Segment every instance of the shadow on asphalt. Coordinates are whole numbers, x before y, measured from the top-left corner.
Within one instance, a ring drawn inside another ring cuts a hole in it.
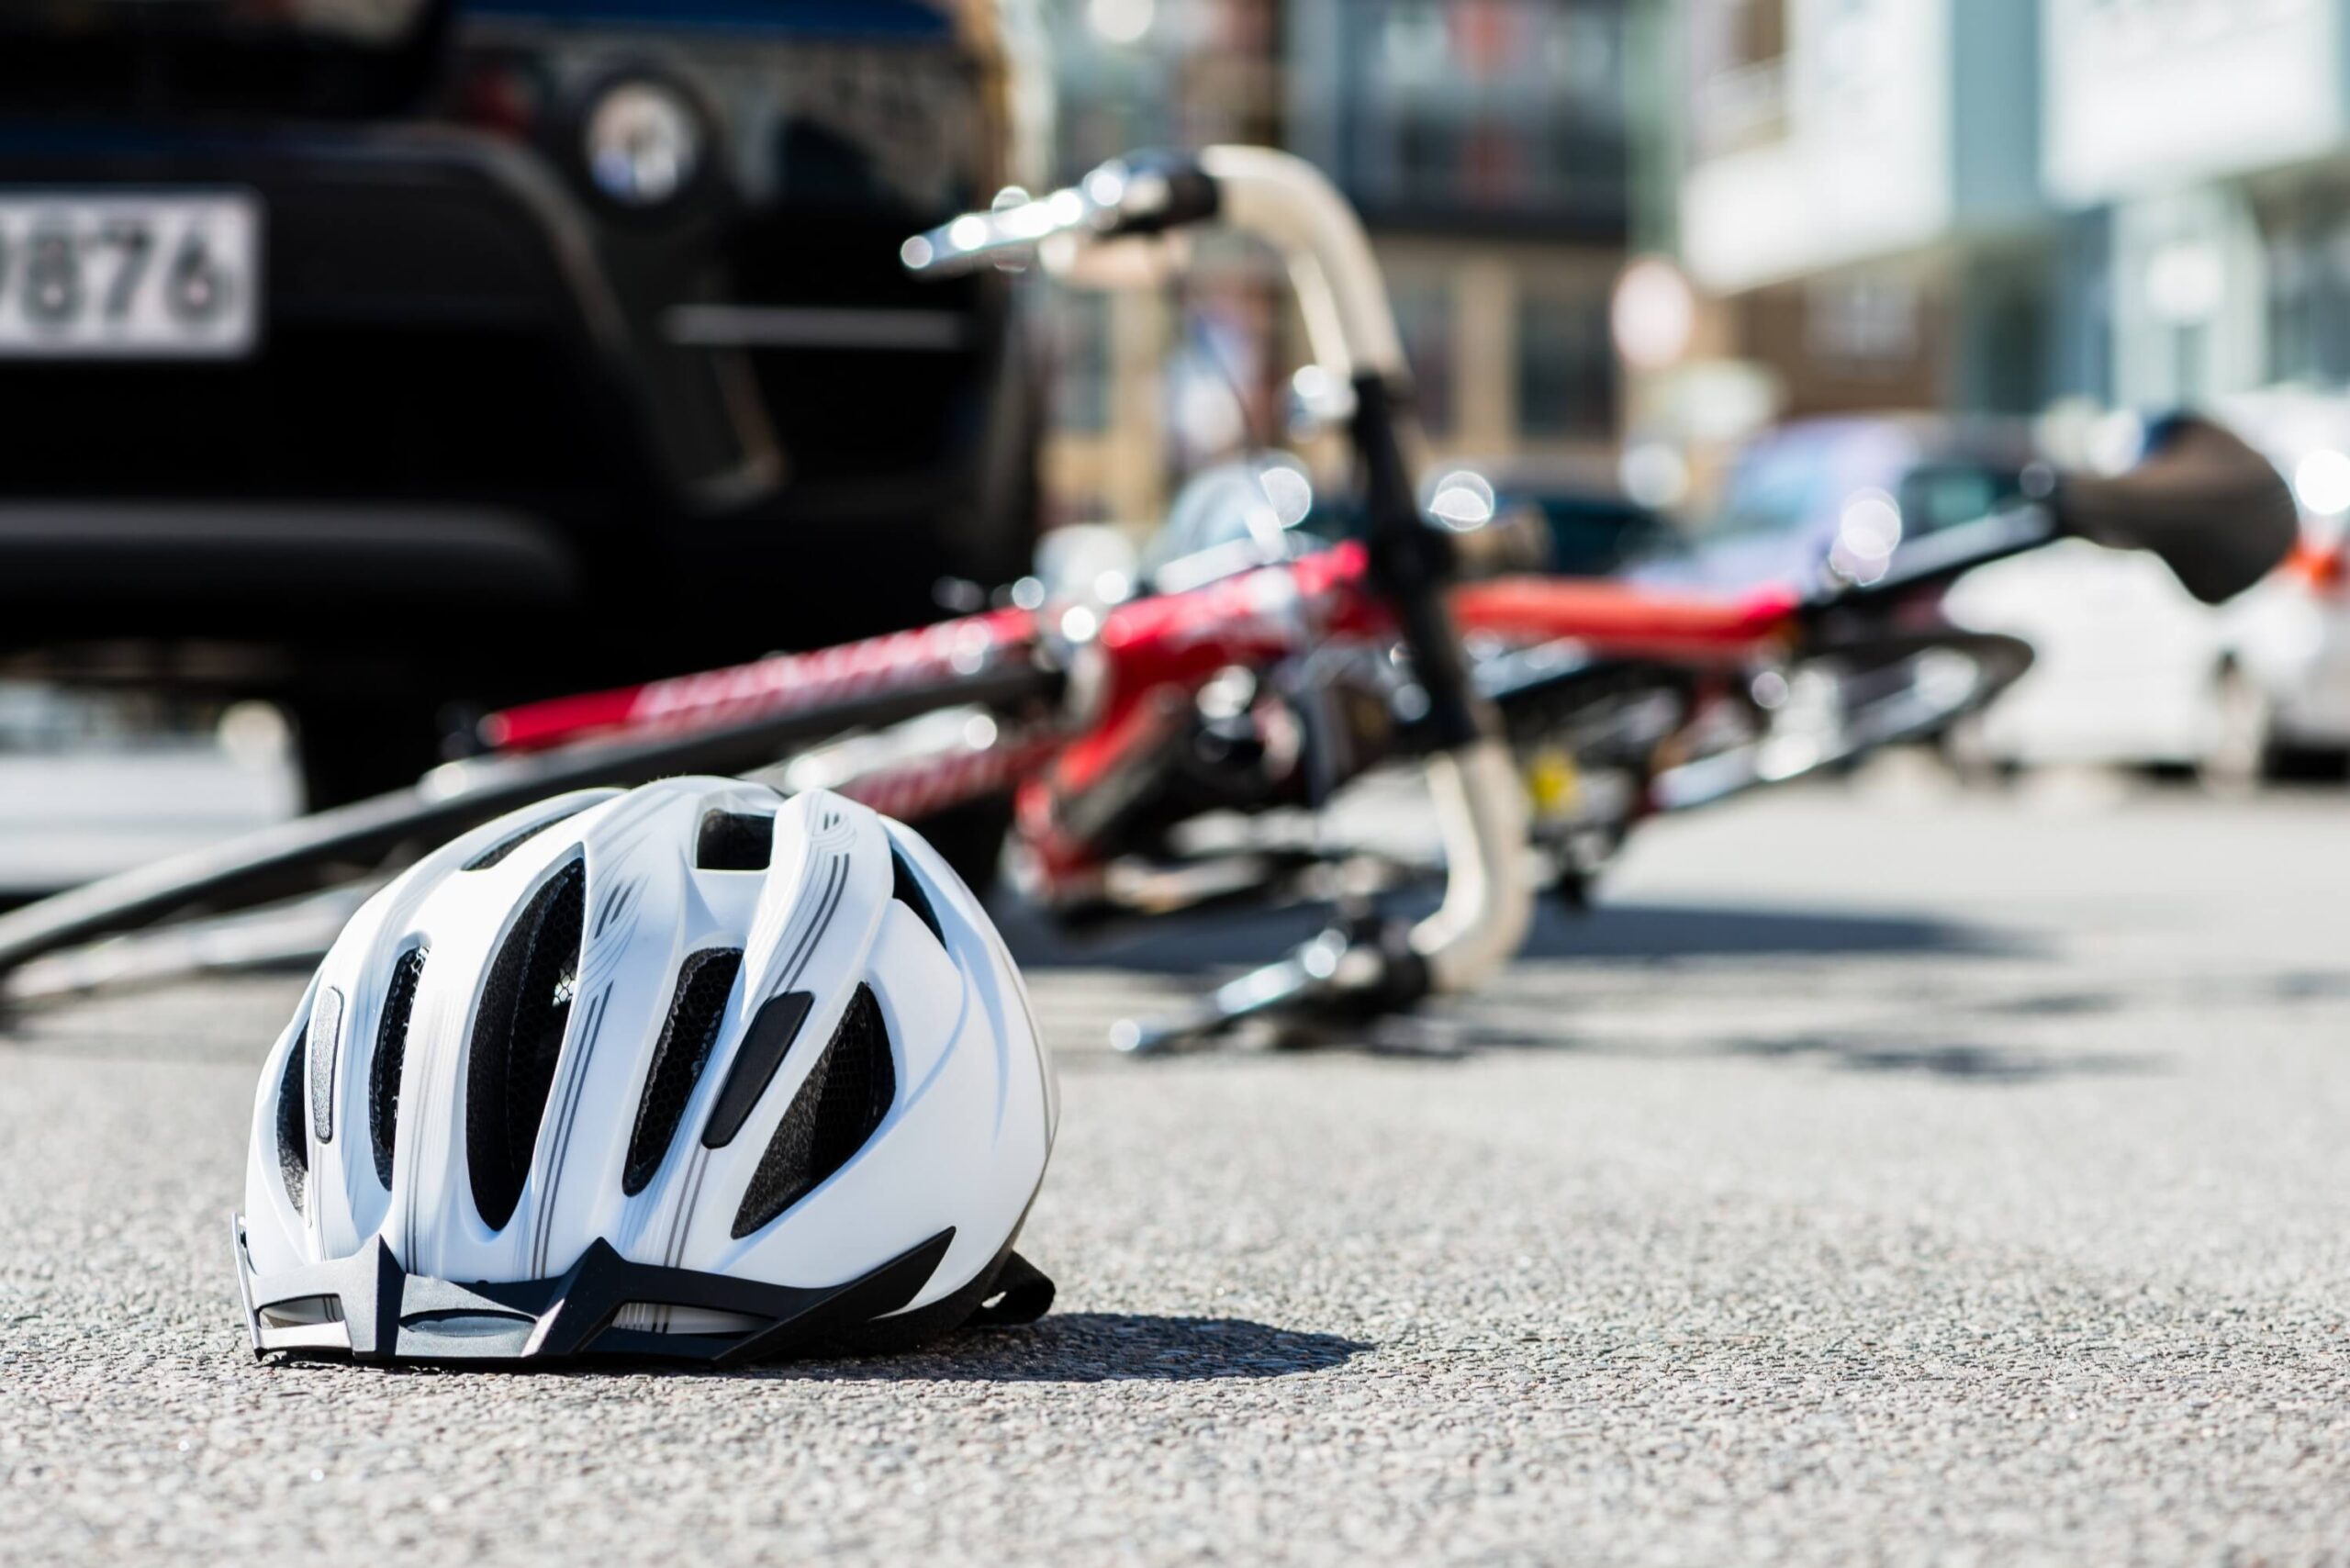
[[[2005,957],[2030,956],[2040,948],[2020,934],[1922,917],[1728,906],[1647,904],[1606,905],[1579,915],[1545,902],[1520,957],[1540,959],[1606,958],[1679,958],[1913,954]],[[1112,967],[1148,973],[1189,976],[1272,961],[1323,928],[1324,913],[1313,908],[1170,918],[1158,924],[1129,924],[1106,930],[1098,939],[1065,935],[1030,910],[1005,906],[995,913],[1019,962],[1037,969]],[[1430,904],[1398,902],[1398,915],[1416,919]]]
[[[1825,957],[1888,954],[2021,957],[2039,949],[2017,933],[1922,917],[1729,906],[1636,904],[1601,907],[1581,915],[1546,906],[1539,913],[1520,957],[1554,958],[1597,958]]]
[[[764,1368],[766,1378],[938,1380],[942,1383],[1211,1383],[1221,1378],[1288,1378],[1291,1372],[1320,1372],[1350,1361],[1373,1346],[1329,1333],[1306,1333],[1225,1316],[1141,1316],[1126,1312],[1059,1312],[1027,1328],[969,1331],[913,1357],[874,1357],[855,1361],[807,1361]]]
[[[2144,1074],[2164,1070],[2164,1059],[2153,1054],[2047,1050],[1962,1040],[1938,1042],[1888,1041],[1900,1026],[1890,1023],[1881,1031],[1803,1032],[1781,1036],[1732,1036],[1697,1047],[1652,1047],[1577,1036],[1569,1029],[1552,1028],[1542,1034],[1485,1020],[1446,1016],[1405,1015],[1379,1020],[1353,1037],[1316,1037],[1310,1047],[1439,1061],[1462,1059],[1489,1051],[1555,1052],[1612,1058],[1739,1058],[1813,1062],[1845,1070],[1890,1074],[1908,1073],[1986,1084],[2022,1084],[2072,1077]]]
[[[1036,1383],[1180,1382],[1268,1378],[1334,1369],[1374,1346],[1334,1335],[1278,1328],[1248,1320],[1082,1312],[1050,1315],[1031,1327],[1015,1329],[966,1331],[920,1353],[828,1361],[786,1362],[737,1374],[774,1379]]]
[[[1729,1041],[1720,1054],[1749,1057],[1819,1058],[1843,1070],[1882,1073],[1908,1073],[1986,1083],[2019,1084],[2076,1077],[2143,1075],[2162,1070],[2163,1058],[2148,1053],[2093,1052],[2054,1052],[1973,1042],[1885,1044],[1838,1036],[1796,1036],[1792,1038]]]
[[[698,1380],[836,1382],[1113,1383],[1257,1380],[1335,1369],[1376,1346],[1331,1334],[1284,1329],[1244,1319],[1079,1312],[1049,1315],[1035,1324],[1014,1328],[967,1329],[917,1351],[828,1359],[817,1356],[725,1370],[647,1359],[618,1359],[606,1362],[515,1363],[499,1365],[408,1362],[371,1367],[381,1375],[423,1379],[488,1376],[561,1380],[592,1380],[632,1375]],[[274,1372],[346,1372],[347,1360],[297,1353],[258,1363]]]

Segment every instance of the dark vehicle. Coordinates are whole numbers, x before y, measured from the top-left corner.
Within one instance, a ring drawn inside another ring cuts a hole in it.
[[[1540,540],[1541,571],[1565,577],[1606,577],[1680,549],[1682,537],[1670,519],[1626,495],[1587,464],[1532,458],[1450,464],[1427,486],[1423,509],[1457,531],[1480,528],[1498,519],[1530,524],[1529,536]],[[1286,465],[1301,475],[1298,490],[1311,498],[1311,509],[1301,520],[1272,518],[1274,522],[1329,542],[1357,536],[1365,525],[1352,498],[1313,496],[1301,466],[1260,454],[1193,478],[1144,558],[1147,569],[1243,538],[1251,532],[1250,513],[1267,511],[1268,499],[1259,489],[1264,471]]]
[[[1863,581],[1898,546],[2024,499],[2024,479],[2034,455],[2022,428],[1996,420],[1958,420],[1923,414],[1807,419],[1760,435],[1738,456],[1718,505],[1692,526],[1686,543],[1635,565],[1634,575],[1644,581],[1735,589],[1775,581],[1809,589],[1830,566],[1850,580]],[[1857,549],[1859,559],[1838,558]]]
[[[1583,462],[1522,458],[1472,465],[1439,478],[1435,487],[1439,496],[1463,474],[1481,479],[1491,490],[1490,504],[1495,516],[1526,510],[1539,515],[1548,544],[1547,569],[1555,575],[1582,577],[1607,577],[1674,547],[1680,537],[1671,521],[1625,494],[1611,478]]]
[[[649,676],[931,620],[938,579],[1011,580],[1030,560],[1041,406],[1013,292],[996,274],[922,290],[898,264],[901,240],[1016,181],[1043,103],[1013,0],[4,0],[0,33],[0,668],[41,678],[274,697],[296,715],[314,806],[406,781],[436,760],[451,711],[587,684]]]

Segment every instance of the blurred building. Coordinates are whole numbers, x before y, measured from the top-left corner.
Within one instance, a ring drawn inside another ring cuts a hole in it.
[[[1449,454],[1610,454],[1621,433],[1702,447],[1769,415],[1921,408],[2031,414],[2066,399],[2143,409],[2285,385],[2350,394],[2350,0],[1043,0],[1060,76],[1059,176],[1134,146],[1243,140],[1289,146],[1329,170],[1364,213],[1387,266],[1430,434]],[[1061,514],[1150,518],[1184,466],[1275,431],[1295,328],[1259,260],[1210,248],[1181,308],[1149,298],[1054,298],[1064,373],[1052,478]],[[1697,300],[1681,362],[1626,375],[1610,337],[1609,296],[1622,270],[1628,237],[1678,262]]]
[[[1679,210],[1681,253],[1698,285],[1724,302],[1736,348],[1776,376],[1789,411],[1953,405],[2020,410],[2036,408],[2048,393],[2048,298],[2055,255],[2038,188],[2039,27],[2035,0],[1684,0],[1680,29],[1686,85]]]
[[[1275,331],[1275,289],[1254,257],[1207,255],[1178,304],[1154,295],[1047,291],[1039,303],[1052,321],[1058,393],[1047,457],[1046,492],[1056,521],[1148,520],[1160,514],[1181,454],[1182,410],[1224,427],[1265,418],[1275,401],[1264,343]],[[1054,47],[1060,110],[1055,177],[1064,183],[1107,159],[1141,148],[1197,146],[1227,141],[1281,144],[1283,118],[1280,8],[1275,0],[1048,0],[1045,14]]]
[[[2350,384],[2350,3],[2339,0],[2043,0],[2046,114],[2043,161],[2047,195],[2076,236],[2061,303],[2074,327],[2063,367],[2069,387],[2127,406],[2194,401],[2289,381],[2339,391]]]
[[[2350,375],[2350,0],[1659,0],[1670,12],[1682,81],[1670,167],[1677,254],[1714,305],[1724,351],[1768,372],[1787,412],[1922,406],[2030,413],[2067,397],[2139,408],[2205,400],[2288,382],[2342,391]]]
[[[1289,0],[1289,145],[1333,174],[1361,210],[1381,246],[1419,388],[1423,419],[1438,445],[1476,453],[1606,448],[1617,435],[1617,377],[1607,323],[1607,297],[1622,261],[1627,213],[1626,6],[1619,0]]]
[[[1389,274],[1427,427],[1439,448],[1460,453],[1608,453],[1617,434],[1619,386],[1607,326],[1607,297],[1622,261],[1627,210],[1626,0],[1055,0],[1048,13],[1058,50],[1063,178],[1129,147],[1239,140],[1287,146],[1328,170],[1364,213]],[[1144,297],[1057,299],[1064,378],[1051,484],[1065,516],[1149,517],[1181,467],[1277,431],[1296,330],[1260,258],[1209,250],[1179,309]]]

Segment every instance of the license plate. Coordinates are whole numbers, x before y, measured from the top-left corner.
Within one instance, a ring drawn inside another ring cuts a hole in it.
[[[261,210],[258,201],[245,193],[99,195],[0,192],[0,356],[64,358],[113,356],[241,357],[254,350],[261,316]]]

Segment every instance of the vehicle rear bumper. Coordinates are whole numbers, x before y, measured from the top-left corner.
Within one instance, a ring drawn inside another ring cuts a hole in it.
[[[2335,617],[2317,649],[2274,693],[2274,724],[2279,738],[2292,745],[2330,749],[2350,748],[2350,617]]]
[[[2268,699],[2271,725],[2277,739],[2288,745],[2329,749],[2350,747],[2350,603],[2331,595],[2315,596],[2300,585],[2277,578],[2249,597],[2237,618],[2235,655]]]
[[[661,487],[664,476],[634,342],[576,203],[531,155],[487,137],[426,127],[151,136],[107,128],[0,125],[0,184],[15,190],[113,194],[235,188],[258,199],[263,258],[259,343],[250,357],[202,364],[0,358],[0,416],[14,436],[5,486],[14,495],[126,494],[178,498],[309,495],[456,497]]]
[[[466,650],[437,688],[509,700],[580,681],[634,679],[899,626],[927,617],[939,576],[1005,580],[1025,567],[1031,510],[994,504],[1032,451],[1032,428],[1012,418],[1029,391],[1001,282],[941,287],[917,317],[860,310],[867,271],[903,289],[893,241],[828,254],[823,308],[693,314],[706,267],[680,283],[605,232],[561,173],[524,145],[442,125],[284,126],[232,133],[0,118],[0,187],[96,193],[239,188],[259,198],[264,291],[257,351],[244,360],[192,362],[0,359],[0,429],[9,431],[0,504],[0,653],[15,655],[99,639],[185,639],[419,656]],[[923,330],[888,353],[836,337],[843,323]]]
[[[509,700],[583,685],[649,678],[922,623],[939,614],[934,587],[961,565],[933,526],[904,511],[795,515],[783,527],[672,521],[622,552],[603,551],[529,510],[485,505],[252,500],[174,502],[0,498],[0,659],[18,674],[218,690],[270,690],[398,668],[449,696]]]
[[[156,617],[199,595],[216,608],[226,599],[274,610],[287,621],[397,604],[564,606],[579,592],[580,572],[571,552],[554,531],[528,514],[488,508],[367,505],[0,502],[0,602],[13,618],[42,619],[43,607],[91,591],[152,628]]]

